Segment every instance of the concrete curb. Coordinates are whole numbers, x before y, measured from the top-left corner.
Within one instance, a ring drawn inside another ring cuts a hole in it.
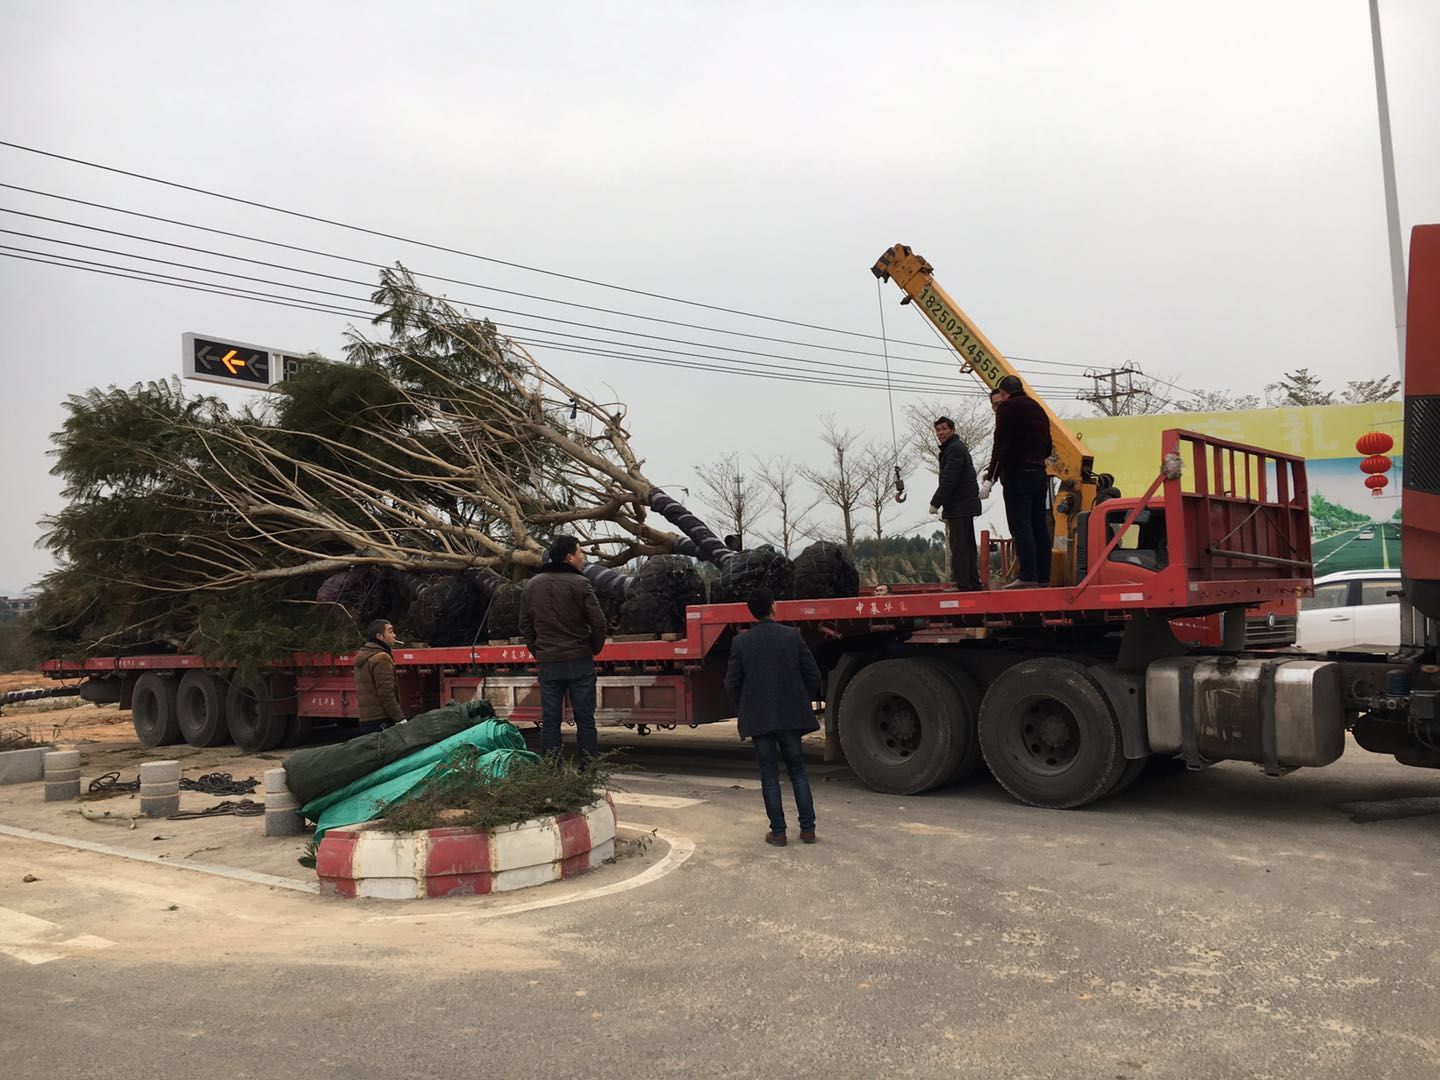
[[[44,757],[57,749],[52,744],[24,749],[0,752],[0,785],[18,784],[38,781],[43,778]]]
[[[617,817],[609,792],[603,799],[576,813],[535,819],[489,832],[470,828],[442,828],[410,833],[383,833],[372,823],[327,832],[318,849],[316,867],[322,894],[375,899],[406,899],[485,894],[519,889],[577,876],[613,856]]]

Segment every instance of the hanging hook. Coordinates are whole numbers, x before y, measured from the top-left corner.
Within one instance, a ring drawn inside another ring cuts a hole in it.
[[[895,493],[894,498],[897,503],[904,503],[907,498],[905,486],[898,463],[894,464],[894,487]]]

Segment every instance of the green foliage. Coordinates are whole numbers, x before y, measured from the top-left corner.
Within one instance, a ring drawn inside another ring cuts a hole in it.
[[[34,670],[42,658],[31,637],[29,617],[15,617],[11,612],[0,613],[0,672]]]
[[[463,811],[462,820],[445,823],[489,830],[541,817],[576,812],[602,798],[616,763],[613,754],[597,757],[584,772],[567,762],[551,760],[513,762],[505,776],[493,780],[478,765],[481,755],[474,746],[462,746],[437,770],[418,797],[387,807],[380,824],[387,831],[414,831],[435,828],[441,821],[441,811],[456,809]]]
[[[1310,515],[1313,529],[1316,535],[1324,536],[1369,523],[1370,519],[1368,515],[1356,512],[1328,500],[1320,492],[1312,494]]]
[[[878,545],[873,537],[855,541],[854,555],[864,583],[938,583],[948,579],[948,555],[943,530],[937,530],[929,536],[900,536],[884,538]]]

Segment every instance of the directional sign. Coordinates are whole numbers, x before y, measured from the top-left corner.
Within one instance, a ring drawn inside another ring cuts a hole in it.
[[[182,371],[183,377],[235,386],[275,390],[287,379],[293,378],[307,360],[306,356],[295,352],[200,335],[195,333],[183,333],[182,338]]]

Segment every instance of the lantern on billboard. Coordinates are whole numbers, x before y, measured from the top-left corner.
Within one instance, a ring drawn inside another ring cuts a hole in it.
[[[1370,431],[1361,436],[1355,444],[1358,452],[1362,455],[1383,455],[1388,453],[1394,445],[1393,439],[1389,434],[1380,431]]]
[[[1388,478],[1382,474],[1372,474],[1365,479],[1365,486],[1371,489],[1373,496],[1382,496],[1383,490],[1388,484]]]
[[[1390,470],[1392,463],[1390,458],[1382,454],[1376,454],[1364,458],[1360,464],[1361,471],[1370,475],[1382,474]]]

